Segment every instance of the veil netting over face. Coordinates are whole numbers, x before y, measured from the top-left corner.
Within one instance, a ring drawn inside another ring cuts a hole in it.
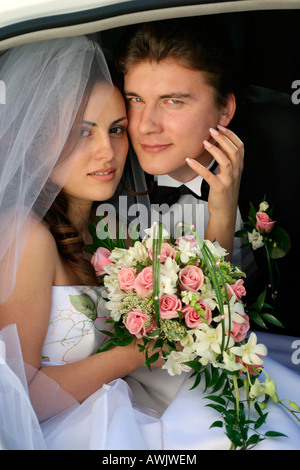
[[[69,156],[76,143],[80,130],[79,123],[92,86],[98,81],[106,84],[103,100],[103,107],[114,90],[104,55],[99,45],[83,36],[67,38],[54,39],[27,44],[5,51],[0,57],[0,79],[5,85],[5,104],[0,104],[0,277],[0,303],[6,301],[14,287],[17,269],[28,235],[34,224],[43,218],[61,189],[68,176],[64,173],[58,184],[51,183],[50,173],[61,161]]]

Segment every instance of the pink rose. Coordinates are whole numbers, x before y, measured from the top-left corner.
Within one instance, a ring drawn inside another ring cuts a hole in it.
[[[203,311],[204,309],[205,314],[202,313],[202,316],[205,320],[208,325],[212,322],[212,313],[211,309],[207,303],[202,299],[200,299],[199,302],[197,302],[198,305],[199,303]]]
[[[160,309],[160,317],[163,319],[170,319],[175,318],[179,316],[177,310],[181,311],[182,307],[182,304],[180,299],[174,294],[163,294],[161,298],[160,299],[159,305]]]
[[[135,268],[131,267],[123,267],[118,273],[118,280],[119,278],[120,288],[123,290],[134,290],[134,281],[137,270]]]
[[[259,230],[259,229],[263,232],[269,232],[273,229],[276,222],[271,220],[269,216],[264,212],[257,212],[256,214],[256,218],[257,222],[256,225],[256,229]]]
[[[183,268],[179,273],[179,287],[183,290],[188,290],[196,292],[197,291],[202,287],[204,279],[204,275],[202,270],[198,267],[193,265],[188,265]]]
[[[153,327],[150,322],[150,319],[148,315],[144,313],[140,310],[136,308],[133,308],[127,315],[125,325],[128,330],[131,334],[136,336],[137,338],[141,338],[146,335],[146,333],[152,329]]]
[[[231,284],[226,283],[227,290],[229,298],[231,298],[233,294],[234,295],[236,296],[237,300],[241,300],[241,297],[245,295],[246,295],[246,290],[244,286],[244,280],[242,279],[238,279],[235,284]]]
[[[170,244],[162,242],[164,243],[161,243],[160,260],[161,262],[165,262],[168,257],[175,259],[177,254],[176,250],[170,245]],[[152,250],[153,252],[152,246],[149,250],[149,255],[151,260],[153,255]]]
[[[152,266],[150,266],[145,268],[135,277],[134,282],[134,288],[138,294],[142,296],[143,297],[147,297],[152,289],[153,285],[153,281]]]
[[[230,332],[230,336],[237,342],[243,341],[247,335],[248,331],[250,327],[249,316],[246,314],[243,315],[244,321],[243,323],[232,321],[233,327]]]
[[[197,303],[197,305],[206,313],[200,315],[192,306],[188,305],[182,308],[182,311],[184,315],[185,321],[187,326],[191,328],[195,328],[201,323],[203,323],[203,319],[207,322],[208,326],[211,323],[212,319],[212,313],[210,308],[207,303],[200,299]]]
[[[194,308],[189,305],[183,307],[182,311],[184,315],[185,321],[187,326],[191,328],[196,328],[202,321],[200,315],[196,312]]]
[[[111,254],[111,252],[107,249],[103,247],[99,247],[96,251],[92,257],[91,262],[95,270],[96,276],[100,276],[106,273],[104,267],[112,263],[112,261],[108,259]]]

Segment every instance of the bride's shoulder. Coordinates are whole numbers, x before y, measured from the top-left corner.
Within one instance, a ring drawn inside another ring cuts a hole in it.
[[[43,221],[36,221],[32,217],[29,223],[29,234],[28,238],[27,245],[29,245],[36,250],[42,250],[46,247],[52,251],[57,251],[56,244],[55,240],[49,229]]]
[[[48,272],[55,264],[58,256],[58,252],[55,240],[53,236],[47,227],[44,223],[40,221],[35,221],[33,217],[29,222],[29,233],[25,245],[24,254],[22,258],[23,264],[38,265],[43,269],[44,266],[48,266],[47,267]]]

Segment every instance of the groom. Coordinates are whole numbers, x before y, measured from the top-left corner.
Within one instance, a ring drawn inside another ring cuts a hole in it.
[[[182,20],[166,21],[143,25],[124,39],[118,48],[117,65],[124,75],[124,93],[128,103],[129,133],[132,145],[146,178],[135,161],[133,165],[133,173],[141,172],[135,181],[135,188],[139,193],[148,189],[153,212],[157,204],[163,212],[163,220],[183,221],[194,225],[200,236],[216,241],[232,255],[235,229],[239,227],[240,216],[237,207],[244,152],[242,141],[228,127],[236,111],[236,78],[233,54],[224,40],[224,32],[216,21]],[[235,264],[240,264],[236,255],[233,259]],[[235,255],[240,254],[236,245]]]
[[[276,169],[283,174],[287,172],[275,147],[282,149],[281,129],[264,138],[270,122],[279,125],[271,107],[274,103],[286,117],[285,133],[291,136],[290,141],[295,143],[295,147],[290,146],[289,157],[294,159],[297,166],[295,150],[296,144],[292,129],[299,125],[297,111],[290,101],[278,93],[252,88],[240,107],[238,116],[234,118],[237,92],[231,52],[227,52],[226,37],[216,19],[205,18],[174,21],[163,21],[138,27],[124,39],[118,49],[117,64],[124,75],[124,92],[128,102],[129,132],[133,148],[131,159],[133,163],[132,188],[139,192],[137,200],[149,206],[149,197],[140,193],[149,192],[153,203],[164,204],[169,196],[163,196],[157,202],[158,185],[173,187],[171,193],[178,198],[178,189],[183,183],[195,192],[195,197],[187,194],[188,189],[171,208],[176,221],[180,205],[190,207],[189,214],[193,216],[192,222],[196,225],[200,216],[204,222],[207,238],[216,239],[230,251],[234,229],[238,227],[240,208],[243,219],[247,220],[250,200],[257,208],[265,193],[270,204],[276,201],[279,211],[278,223],[290,231],[283,199],[289,200],[287,193],[278,201],[276,179],[266,180],[265,173],[270,171],[277,177]],[[300,328],[295,322],[292,314],[286,315],[284,305],[290,304],[289,312],[296,308],[291,296],[287,300],[285,292],[288,277],[283,275],[276,315],[288,328],[276,332],[300,334]],[[264,285],[258,281],[259,277],[251,252],[243,252],[242,267],[247,273],[252,292],[258,293]],[[240,140],[231,130],[223,131],[230,123],[245,143],[247,155],[239,199],[238,195],[243,164],[243,147]],[[207,201],[199,199],[208,190],[201,185],[204,178],[210,186]],[[239,249],[236,245],[232,262],[239,265]],[[286,273],[290,272],[290,261],[282,260]],[[295,193],[296,185],[289,187],[290,194]],[[287,177],[295,179],[295,173],[289,171]],[[151,193],[154,178],[155,189]],[[272,165],[275,158],[278,166]],[[218,83],[218,76],[224,80]],[[274,144],[281,139],[281,145]],[[186,157],[192,159],[186,163]],[[231,177],[227,172],[230,167]]]

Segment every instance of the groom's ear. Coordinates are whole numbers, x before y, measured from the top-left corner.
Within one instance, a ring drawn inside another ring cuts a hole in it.
[[[219,124],[225,127],[228,126],[232,119],[235,113],[236,109],[236,101],[235,96],[233,93],[229,93],[227,97],[226,105],[222,107],[220,114]]]

